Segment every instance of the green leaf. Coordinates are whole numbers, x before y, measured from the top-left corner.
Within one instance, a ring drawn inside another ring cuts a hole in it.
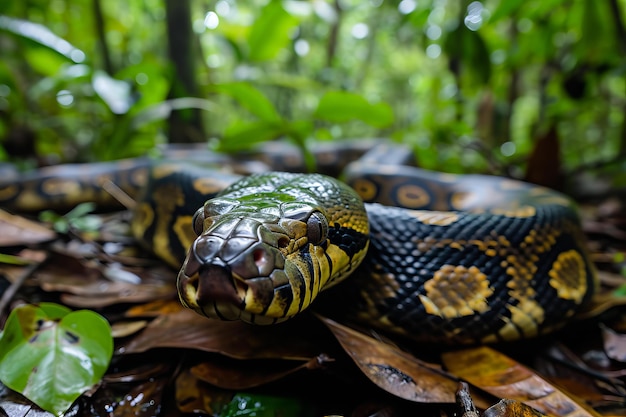
[[[369,102],[363,97],[357,94],[339,91],[333,91],[325,94],[321,99],[315,112],[316,117],[323,120],[336,123],[346,122],[352,120],[360,120],[372,126],[380,128],[387,127],[393,123],[394,119],[393,109],[386,103],[377,103],[373,104]]]
[[[450,59],[460,61],[463,65],[463,71],[472,75],[472,83],[487,84],[490,79],[492,70],[489,50],[483,38],[478,31],[469,30],[465,25],[461,24],[458,27],[449,33],[443,45],[443,49]]]
[[[103,317],[94,312],[86,310],[72,312],[65,307],[49,303],[43,303],[39,306],[25,305],[15,308],[8,317],[0,343],[0,381],[11,389],[20,393],[43,409],[59,416],[67,410],[80,395],[99,381],[108,367],[113,351],[113,341],[109,324]]]
[[[275,122],[281,120],[280,116],[272,103],[261,91],[250,84],[245,82],[234,82],[221,84],[216,86],[216,91],[222,93],[229,95],[233,98],[243,107],[259,118],[266,121]]]
[[[60,233],[67,233],[71,228],[83,232],[93,232],[98,230],[102,224],[102,220],[100,217],[93,215],[88,215],[96,209],[96,205],[92,201],[79,204],[63,216],[60,215],[51,210],[46,210],[40,213],[39,218],[41,221],[51,223],[54,230]]]
[[[619,45],[615,45],[614,39],[618,39],[612,24],[606,24],[612,20],[611,11],[609,6],[609,2],[599,2],[595,0],[583,0],[582,5],[577,1],[576,6],[581,9],[580,19],[581,35],[580,40],[576,45],[576,49],[578,53],[578,57],[586,62],[601,63],[615,56],[613,52],[619,49]]]
[[[518,11],[526,2],[526,0],[506,0],[499,3],[491,15],[489,19],[489,23],[494,23],[500,19],[514,16]]]
[[[73,62],[78,63],[84,61],[85,55],[82,51],[72,45],[64,39],[59,37],[44,25],[28,21],[7,16],[0,15],[0,29],[7,32],[35,43],[48,49],[60,55]]]
[[[247,38],[250,61],[263,61],[273,59],[290,41],[290,32],[298,23],[298,19],[286,12],[279,0],[271,0],[268,4],[263,7],[260,14],[253,24]]]
[[[28,265],[31,263],[23,258],[22,258],[18,256],[0,253],[0,263],[12,265],[19,265],[21,266]]]
[[[225,131],[222,139],[218,144],[216,150],[220,152],[233,152],[252,149],[256,145],[263,142],[275,139],[283,135],[285,131],[284,127],[280,124],[272,123],[264,121],[246,122],[239,121],[230,125]]]
[[[136,101],[136,98],[133,94],[130,83],[113,78],[103,71],[95,71],[93,76],[92,83],[93,88],[96,93],[104,102],[113,113],[118,114],[124,114],[128,112]]]
[[[230,403],[223,407],[219,415],[223,417],[233,417],[254,416],[259,417],[288,416],[311,417],[316,415],[313,405],[304,402],[296,398],[287,398],[263,395],[242,393],[238,393],[233,398]]]
[[[31,68],[32,68],[38,73],[45,76],[50,77],[54,76],[59,72],[63,65],[67,64],[67,60],[60,56],[56,53],[48,49],[42,48],[33,47],[25,49],[23,53],[24,58]]]

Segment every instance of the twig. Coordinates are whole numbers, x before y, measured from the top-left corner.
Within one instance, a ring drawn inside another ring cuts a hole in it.
[[[26,280],[28,278],[44,263],[48,260],[48,255],[41,261],[30,265],[16,278],[16,279],[2,295],[0,299],[0,316],[5,309]]]
[[[127,209],[132,210],[137,206],[137,202],[125,192],[121,188],[111,181],[107,179],[102,185],[103,189],[110,194],[110,195]]]

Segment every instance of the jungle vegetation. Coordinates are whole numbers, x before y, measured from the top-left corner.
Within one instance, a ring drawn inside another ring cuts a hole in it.
[[[71,161],[109,160],[149,153],[157,144],[172,142],[205,142],[212,148],[227,152],[249,149],[267,140],[290,140],[305,149],[314,141],[382,137],[410,144],[421,166],[449,172],[485,172],[527,178],[537,166],[558,168],[558,175],[576,179],[583,174],[608,178],[611,186],[626,186],[626,32],[624,24],[626,0],[563,0],[429,0],[195,1],[7,0],[0,5],[0,158],[30,165]]]

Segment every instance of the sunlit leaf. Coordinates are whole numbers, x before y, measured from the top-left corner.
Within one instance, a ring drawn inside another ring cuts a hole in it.
[[[237,121],[226,128],[222,139],[217,146],[217,150],[223,152],[232,152],[251,149],[254,145],[278,138],[285,133],[282,125],[265,121],[246,122],[242,121]]]
[[[488,22],[493,23],[503,18],[514,16],[517,11],[521,8],[521,6],[527,3],[526,0],[507,0],[499,2],[490,17]]]
[[[325,94],[321,99],[315,112],[315,116],[326,121],[338,123],[354,120],[359,120],[372,126],[381,128],[386,127],[392,124],[394,120],[393,111],[389,105],[385,103],[378,103],[372,104],[361,95],[353,93],[338,91],[333,91]]]
[[[23,53],[24,58],[31,68],[41,75],[52,77],[58,73],[62,66],[66,64],[67,60],[50,49],[38,48],[26,48]],[[53,81],[51,78],[46,81]]]
[[[136,92],[137,100],[133,105],[129,112],[135,114],[148,107],[165,101],[170,87],[172,69],[166,66],[154,57],[144,55],[139,63],[128,66],[115,73],[115,78],[119,80],[134,80],[133,87]]]
[[[597,413],[581,401],[568,395],[551,384],[528,368],[508,357],[489,347],[485,346],[458,351],[445,352],[442,356],[443,361],[448,370],[460,378],[481,389],[497,397],[520,401],[544,413],[554,416],[562,416],[599,417]]]
[[[131,124],[133,128],[138,129],[148,124],[153,122],[166,120],[174,110],[197,109],[204,111],[211,112],[216,110],[215,104],[209,100],[193,97],[183,97],[159,102],[143,109],[134,116]]]
[[[258,89],[249,83],[243,82],[234,82],[216,85],[215,87],[218,92],[227,94],[233,98],[243,107],[262,120],[273,122],[279,121],[280,117],[271,101]]]
[[[13,390],[19,392],[45,410],[60,416],[85,391],[98,382],[106,370],[112,355],[113,347],[110,327],[107,321],[95,312],[85,310],[72,312],[65,307],[42,302],[41,306],[25,305],[15,308],[8,317],[0,343],[0,381]]]
[[[268,4],[264,6],[259,15],[252,26],[248,36],[248,45],[249,51],[248,56],[251,61],[262,61],[274,58],[290,41],[290,35],[291,31],[298,23],[298,19],[287,12],[282,6],[281,1],[275,0],[271,0]]]
[[[102,71],[95,71],[92,82],[94,90],[98,95],[107,105],[112,112],[116,114],[124,114],[128,112],[136,100],[136,98],[132,93],[131,86],[128,82],[114,79],[104,72]]]
[[[85,59],[85,55],[83,52],[55,34],[45,26],[40,24],[20,19],[7,16],[0,16],[0,30],[5,31],[32,41],[57,53],[74,62],[79,63]]]

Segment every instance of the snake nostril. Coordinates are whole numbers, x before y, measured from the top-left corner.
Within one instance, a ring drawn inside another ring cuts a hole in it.
[[[288,237],[284,236],[283,236],[278,239],[277,244],[279,248],[284,248],[288,247],[290,240]]]
[[[260,268],[268,262],[268,256],[267,251],[261,248],[260,248],[253,251],[253,259],[256,265]]]

